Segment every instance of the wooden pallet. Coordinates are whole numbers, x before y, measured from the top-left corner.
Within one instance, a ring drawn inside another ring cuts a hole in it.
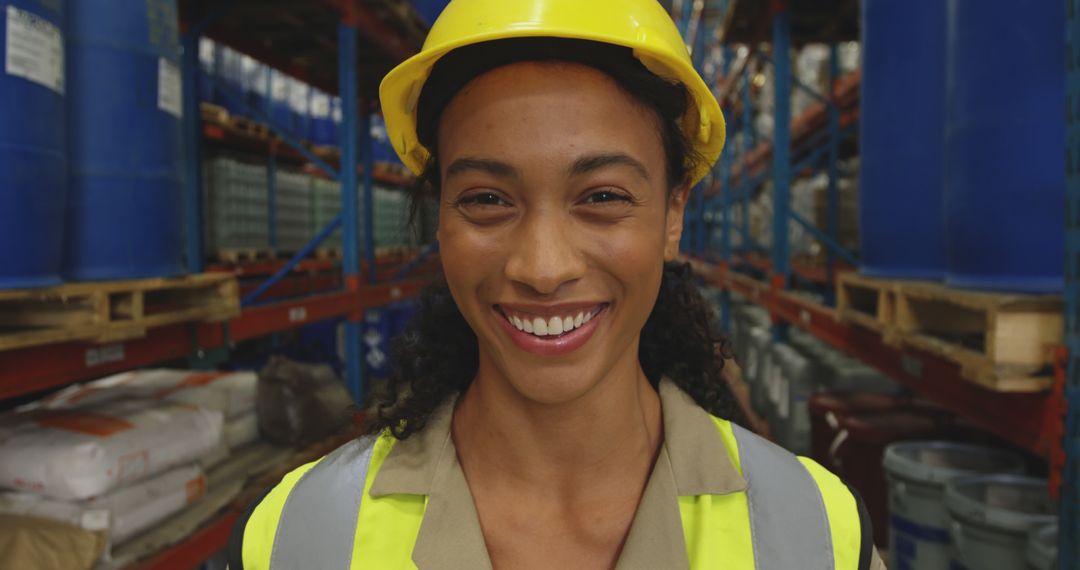
[[[113,342],[145,336],[147,329],[185,322],[220,322],[240,315],[239,291],[235,276],[215,273],[195,275],[185,277],[92,283],[79,283],[39,289],[0,291],[0,350],[69,341]]]
[[[895,321],[895,289],[898,282],[866,277],[853,272],[842,272],[837,277],[836,316],[839,321],[850,323],[879,332],[886,336],[891,336]]]
[[[231,116],[228,121],[231,129],[242,134],[256,138],[269,140],[271,137],[271,132],[268,126],[260,122],[241,116]]]
[[[341,247],[325,247],[323,248],[317,248],[313,254],[316,259],[325,260],[339,260],[343,258],[343,251]]]
[[[896,335],[902,345],[921,349],[947,358],[961,365],[962,375],[993,390],[1023,392],[1044,390],[1050,386],[1054,348],[1063,342],[1063,300],[1060,296],[1007,294],[952,289],[940,284],[907,282],[897,286],[894,311]]]
[[[205,102],[200,102],[200,114],[203,121],[219,125],[229,125],[230,115],[226,109],[217,105]]]
[[[222,263],[233,264],[239,264],[270,260],[275,259],[276,255],[274,251],[269,249],[249,248],[224,248],[216,250],[213,256]]]

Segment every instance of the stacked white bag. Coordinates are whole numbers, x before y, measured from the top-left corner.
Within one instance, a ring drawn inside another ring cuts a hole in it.
[[[0,486],[17,492],[0,494],[0,512],[36,516],[72,523],[88,530],[106,530],[112,547],[138,535],[204,495],[207,481],[197,462],[206,467],[227,457],[228,450],[249,443],[258,437],[254,408],[256,375],[252,373],[211,373],[176,370],[131,371],[69,388],[0,418]]]

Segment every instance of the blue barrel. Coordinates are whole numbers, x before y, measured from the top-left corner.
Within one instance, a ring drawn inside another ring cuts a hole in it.
[[[251,108],[243,110],[246,116],[258,116],[252,113],[252,109],[262,113],[267,113],[271,110],[268,96],[269,68],[260,62],[246,55],[241,55],[242,80],[241,84],[246,103]]]
[[[1005,0],[949,0],[945,194],[945,215],[948,240],[948,284],[959,287],[1041,293],[1061,291],[1064,266],[1065,142],[1065,16],[1063,3],[1047,1],[1021,3]]]
[[[65,95],[63,56],[63,5],[61,1],[10,0],[4,4],[4,24],[0,26],[0,61],[5,65],[0,71],[0,242],[6,245],[0,266],[0,289],[53,285],[60,282],[66,191],[65,169],[67,164],[64,135]]]
[[[310,92],[311,138],[312,142],[318,145],[338,145],[332,114],[330,95],[320,90],[313,88]]]
[[[430,26],[434,23],[437,18],[449,3],[449,0],[413,0],[413,3],[422,20]]]
[[[908,279],[941,279],[945,276],[946,262],[942,205],[943,129],[945,118],[945,68],[944,55],[946,23],[945,3],[936,1],[886,0],[863,0],[861,13],[863,53],[861,116],[860,233],[863,273],[878,277]]]
[[[224,45],[215,44],[214,65],[215,77],[218,83],[217,98],[217,103],[226,109],[231,114],[242,116],[249,116],[248,110],[240,104],[236,97],[243,97],[243,69],[242,54]]]
[[[293,115],[290,103],[290,91],[292,80],[290,76],[276,69],[271,69],[270,117],[275,126],[288,132],[293,132]]]
[[[68,29],[67,56],[69,187],[65,257],[65,274],[73,280],[105,280],[168,276],[182,273],[183,232],[181,115],[182,104],[176,0],[79,0],[68,4],[66,19]]]
[[[309,139],[311,135],[310,130],[311,125],[309,108],[310,102],[310,93],[311,87],[302,81],[295,79],[291,79],[289,87],[289,94],[290,106],[292,114],[293,135],[301,140],[305,140]]]
[[[217,48],[214,42],[208,38],[202,37],[199,43],[199,51],[200,69],[202,77],[199,84],[200,101],[216,104],[220,106],[222,103],[213,82],[209,79],[217,77],[216,68],[216,55]]]

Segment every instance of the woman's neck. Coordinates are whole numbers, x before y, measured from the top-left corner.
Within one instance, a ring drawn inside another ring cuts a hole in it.
[[[544,404],[529,400],[514,389],[511,383],[489,367],[482,366],[474,382],[460,400],[454,414],[453,433],[459,456],[471,485],[475,483],[509,486],[523,492],[534,489],[557,493],[568,499],[589,493],[592,488],[614,484],[644,487],[663,439],[659,396],[649,383],[633,350],[631,358],[624,359],[591,389],[575,400],[558,404]]]

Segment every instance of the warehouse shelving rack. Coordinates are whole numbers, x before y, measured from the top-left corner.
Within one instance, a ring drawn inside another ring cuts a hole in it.
[[[746,138],[752,137],[748,69],[752,58],[771,57],[775,78],[775,129],[771,140],[752,145],[740,155],[725,153],[709,181],[697,189],[704,207],[688,213],[687,227],[705,227],[711,220],[722,225],[718,256],[705,238],[686,249],[702,279],[721,288],[722,325],[729,328],[732,292],[767,309],[772,317],[774,339],[784,339],[790,326],[798,327],[875,367],[919,393],[989,431],[1048,462],[1051,491],[1060,495],[1059,568],[1075,568],[1080,561],[1080,165],[1080,105],[1080,10],[1080,0],[1066,0],[1071,38],[1069,80],[1069,156],[1066,289],[1066,344],[1056,352],[1053,390],[1046,393],[1000,393],[987,390],[963,378],[957,363],[915,348],[898,349],[886,343],[879,333],[839,322],[828,298],[822,304],[789,290],[793,275],[827,284],[834,281],[837,271],[858,266],[858,259],[837,244],[837,162],[844,136],[857,125],[859,74],[838,78],[834,47],[831,65],[832,93],[818,97],[822,103],[794,120],[787,116],[792,78],[789,58],[790,46],[813,42],[832,44],[858,39],[858,1],[854,0],[815,2],[808,0],[731,0],[719,3],[717,10],[723,14],[720,41],[725,45],[745,44],[750,53],[732,68],[730,46],[725,58],[726,70],[716,90],[729,120],[729,134],[741,127]],[[828,228],[819,230],[787,209],[792,174],[807,168],[824,168],[829,172]],[[746,226],[734,228],[732,208],[746,208],[750,195],[768,178],[773,181],[773,247],[767,260],[755,249]],[[787,241],[790,220],[803,226],[826,247],[829,257],[824,268],[809,268],[791,262]],[[742,231],[744,249],[735,252],[730,244],[732,231]],[[762,53],[758,46],[771,39],[771,54]],[[746,270],[766,275],[764,280],[748,276]]]
[[[371,222],[374,178],[400,187],[412,182],[406,176],[374,172],[368,124],[380,77],[419,48],[425,31],[411,8],[399,0],[314,0],[310,2],[267,2],[263,0],[179,0],[183,52],[186,256],[190,273],[221,272],[236,274],[245,303],[239,316],[226,322],[171,325],[149,329],[144,337],[111,344],[61,342],[0,352],[0,399],[24,398],[46,390],[139,367],[186,359],[194,366],[214,365],[238,342],[268,336],[319,321],[344,318],[346,336],[346,381],[358,403],[364,394],[360,324],[366,310],[417,296],[433,274],[433,245],[411,258],[388,259],[376,257]],[[267,155],[271,179],[277,161],[315,165],[350,189],[362,180],[366,216],[364,240],[358,236],[358,201],[356,192],[342,192],[342,213],[317,238],[341,227],[344,235],[341,261],[304,258],[319,242],[315,239],[289,261],[203,267],[200,159],[203,145]],[[266,140],[231,132],[201,121],[198,82],[209,80],[201,74],[198,58],[199,38],[204,35],[331,93],[340,92],[344,103],[340,158],[326,161],[267,120],[278,139]],[[242,505],[238,502],[183,541],[136,566],[144,568],[195,567],[223,548]]]

